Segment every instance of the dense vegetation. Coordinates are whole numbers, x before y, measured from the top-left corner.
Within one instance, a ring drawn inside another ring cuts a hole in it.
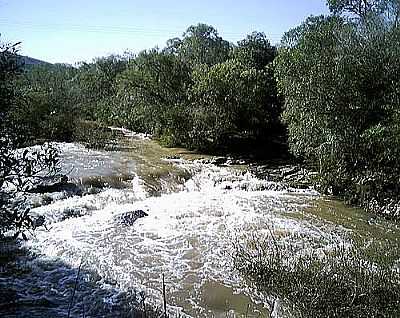
[[[276,48],[271,45],[263,33],[255,32],[234,45],[222,39],[213,27],[204,24],[188,27],[182,38],[170,39],[164,49],[149,49],[136,55],[112,56],[96,59],[91,63],[81,63],[74,67],[67,65],[42,65],[31,67],[18,80],[19,95],[31,101],[29,105],[19,106],[13,110],[13,117],[36,138],[49,138],[55,140],[72,140],[77,126],[81,127],[83,122],[92,121],[105,125],[116,125],[151,134],[167,145],[174,146],[184,146],[195,149],[208,150],[221,149],[229,141],[231,145],[236,140],[265,140],[274,135],[285,135],[279,119],[282,104],[277,97],[275,80],[273,74],[272,62],[276,54]]]
[[[32,219],[29,213],[29,206],[20,194],[29,188],[34,186],[44,178],[56,174],[58,167],[58,159],[56,150],[50,145],[39,146],[34,149],[18,149],[28,141],[29,135],[25,133],[25,127],[20,125],[15,116],[15,109],[21,109],[27,105],[31,105],[31,100],[24,99],[15,88],[15,82],[21,74],[21,65],[16,57],[17,45],[11,45],[1,44],[0,49],[0,171],[0,241],[10,235],[16,237],[21,234],[25,239],[25,231],[43,225],[43,218]]]
[[[400,273],[395,269],[398,258],[397,246],[367,242],[359,243],[352,242],[348,245],[332,245],[325,242],[311,241],[309,237],[293,237],[289,236],[278,239],[270,236],[263,238],[255,236],[245,243],[237,246],[235,258],[235,266],[243,274],[250,278],[264,294],[269,297],[269,309],[273,317],[398,317],[400,310]],[[298,238],[310,244],[298,244]],[[386,253],[381,253],[383,247]]]
[[[19,102],[1,101],[8,109],[7,121],[25,132],[25,139],[38,140],[81,140],[95,146],[101,145],[99,134],[109,125],[123,126],[139,132],[150,133],[167,146],[183,146],[194,149],[225,152],[246,145],[261,147],[271,156],[277,155],[274,145],[286,142],[292,154],[318,171],[320,176],[316,182],[321,191],[343,196],[350,202],[393,217],[398,217],[400,134],[400,43],[399,4],[397,0],[357,0],[351,1],[329,0],[331,15],[308,18],[304,23],[285,34],[278,48],[271,45],[264,33],[254,32],[236,44],[224,40],[212,26],[201,24],[190,26],[182,37],[168,40],[164,49],[155,48],[135,54],[98,58],[89,63],[81,63],[75,66],[46,64],[15,70],[12,81],[1,80],[12,85],[12,93]],[[2,87],[1,99],[9,98],[10,92]]]
[[[43,65],[32,67],[18,78],[17,91],[23,101],[14,107],[10,117],[35,139],[49,138],[55,140],[85,140],[85,134],[80,133],[104,125],[116,125],[151,134],[169,146],[183,146],[196,149],[227,151],[236,145],[250,144],[272,149],[271,141],[281,140],[286,135],[281,119],[288,129],[288,143],[293,154],[316,168],[319,172],[318,183],[322,191],[344,196],[352,203],[394,216],[399,214],[395,200],[399,194],[400,116],[399,112],[400,86],[400,41],[398,1],[328,1],[332,15],[308,18],[303,24],[286,33],[278,50],[272,46],[263,33],[254,32],[234,45],[222,39],[213,27],[203,24],[190,26],[182,37],[169,40],[165,48],[143,51],[137,55],[113,56],[95,59],[92,63],[82,63],[75,67],[67,65]]]
[[[330,193],[347,197],[351,203],[356,203],[392,216],[399,216],[399,209],[395,202],[386,199],[390,197],[398,201],[400,168],[399,162],[400,140],[400,46],[399,1],[328,1],[334,14],[330,16],[312,17],[308,19],[300,26],[288,32],[283,38],[279,55],[275,61],[275,67],[279,90],[286,100],[282,118],[288,127],[290,148],[294,154],[315,165],[319,172],[322,190]],[[376,207],[386,205],[384,210]]]
[[[294,157],[318,172],[316,184],[322,192],[339,195],[348,201],[389,217],[400,218],[400,2],[396,0],[328,0],[331,15],[310,17],[299,26],[287,32],[278,47],[271,45],[264,33],[254,32],[236,44],[224,40],[212,26],[201,24],[190,26],[182,37],[168,40],[164,49],[153,48],[136,54],[113,55],[73,66],[61,64],[46,64],[23,67],[17,55],[17,45],[0,44],[0,240],[10,235],[25,236],[23,232],[44,224],[42,219],[32,219],[22,195],[18,201],[17,195],[57,172],[57,151],[47,144],[27,151],[21,147],[42,141],[55,140],[67,141],[78,140],[96,148],[105,144],[101,138],[107,138],[107,126],[113,125],[151,134],[166,146],[180,146],[207,151],[227,152],[248,145],[264,148],[269,156],[277,156],[275,145],[284,142]],[[394,258],[370,259],[369,251],[341,248],[322,251],[324,255],[279,245],[273,237],[267,242],[251,241],[252,246],[239,246],[236,257],[237,268],[254,280],[262,293],[284,302],[282,306],[300,317],[395,316],[399,313],[399,277]]]

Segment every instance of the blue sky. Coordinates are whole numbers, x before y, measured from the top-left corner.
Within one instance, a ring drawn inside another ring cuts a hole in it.
[[[284,32],[300,23],[308,16],[329,13],[324,0],[252,0],[240,1],[216,0],[188,1],[166,0],[115,0],[111,1],[99,0],[0,0],[0,31],[2,40],[9,42],[22,41],[21,53],[51,62],[59,62],[72,63],[114,53],[122,53],[127,50],[135,52],[156,46],[163,47],[167,39],[182,35],[188,26],[200,22],[214,25],[224,39],[235,42],[243,38],[254,30],[263,31],[273,43],[277,43]]]

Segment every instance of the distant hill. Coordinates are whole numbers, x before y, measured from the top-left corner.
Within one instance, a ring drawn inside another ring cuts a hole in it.
[[[51,65],[51,63],[37,59],[31,57],[25,56],[20,56],[21,62],[24,65],[28,67],[30,66],[39,65]]]

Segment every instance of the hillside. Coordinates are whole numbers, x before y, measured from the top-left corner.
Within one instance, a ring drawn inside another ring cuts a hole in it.
[[[21,60],[21,61],[25,66],[40,65],[50,65],[51,63],[37,59],[31,57],[25,56],[20,56]]]

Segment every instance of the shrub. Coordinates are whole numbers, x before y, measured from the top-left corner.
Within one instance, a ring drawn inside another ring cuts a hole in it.
[[[235,264],[238,270],[253,282],[265,296],[274,299],[275,304],[282,303],[280,310],[296,317],[397,317],[400,313],[400,273],[396,267],[397,257],[397,247],[369,247],[340,245],[333,247],[320,247],[318,242],[314,248],[300,248],[296,241],[289,239],[289,243],[278,242],[274,237],[263,240],[258,238],[249,239],[245,244],[238,244],[235,257]],[[271,302],[271,312],[274,307]],[[303,236],[302,240],[308,239]],[[275,311],[279,308],[275,306]]]

